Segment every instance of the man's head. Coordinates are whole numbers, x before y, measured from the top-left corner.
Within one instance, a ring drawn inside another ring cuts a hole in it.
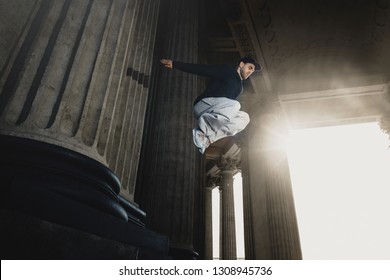
[[[248,78],[253,72],[257,71],[261,71],[261,67],[259,63],[256,62],[253,58],[249,57],[244,57],[240,59],[237,71],[239,74],[242,80],[244,80]]]

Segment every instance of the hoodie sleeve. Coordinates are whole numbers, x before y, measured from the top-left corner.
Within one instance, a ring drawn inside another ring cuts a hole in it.
[[[181,71],[194,74],[199,75],[215,78],[224,78],[225,76],[227,66],[221,65],[214,65],[198,64],[186,63],[177,61],[173,61],[173,69],[177,69]]]

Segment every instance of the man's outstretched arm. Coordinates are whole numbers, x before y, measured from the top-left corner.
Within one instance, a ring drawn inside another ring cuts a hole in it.
[[[167,68],[172,69],[174,68],[178,70],[194,74],[211,77],[218,78],[224,78],[226,73],[226,66],[218,65],[197,64],[180,62],[178,61],[174,61],[170,59],[161,59],[160,62]]]

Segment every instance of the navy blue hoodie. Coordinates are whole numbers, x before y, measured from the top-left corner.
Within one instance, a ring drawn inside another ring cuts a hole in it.
[[[242,81],[236,69],[232,67],[225,65],[212,65],[198,64],[186,63],[177,61],[173,61],[173,68],[186,72],[199,75],[205,76],[211,78],[205,89],[202,94],[197,97],[194,102],[194,105],[199,101],[204,98],[211,97],[224,97],[236,100],[238,96],[242,93],[243,89]]]

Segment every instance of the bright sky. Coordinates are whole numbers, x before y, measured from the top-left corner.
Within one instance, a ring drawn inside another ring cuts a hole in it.
[[[324,260],[359,259],[367,260],[372,259],[390,259],[390,141],[387,134],[380,131],[378,124],[374,123],[318,128],[291,131],[288,148],[288,154],[303,255],[304,259],[320,259]]]

